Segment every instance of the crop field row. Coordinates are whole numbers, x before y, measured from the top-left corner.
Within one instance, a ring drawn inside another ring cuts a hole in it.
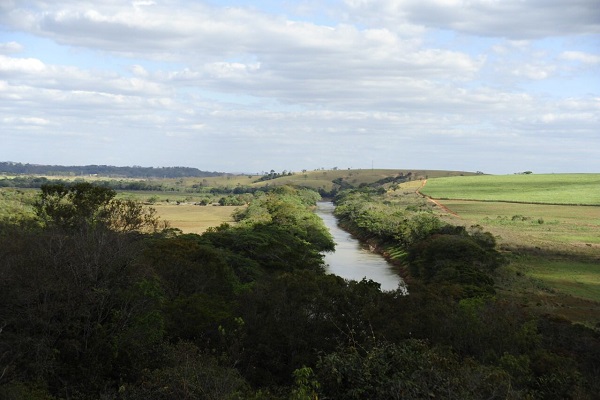
[[[487,201],[501,201],[531,203],[583,205],[600,205],[600,174],[549,174],[539,175],[532,174],[528,175],[512,175],[494,176],[488,175],[464,176],[430,179],[422,189],[422,193],[437,199],[453,199]]]

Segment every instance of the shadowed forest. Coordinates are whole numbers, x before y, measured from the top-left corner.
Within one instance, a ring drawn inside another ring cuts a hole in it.
[[[379,188],[367,186],[339,191],[335,199],[340,224],[360,238],[373,244],[397,264],[410,292],[382,291],[374,281],[349,281],[325,273],[322,252],[335,248],[330,234],[312,210],[320,195],[314,190],[283,186],[253,191],[248,206],[234,213],[235,225],[224,224],[200,234],[183,234],[158,218],[155,211],[134,200],[117,198],[114,189],[81,182],[43,185],[34,205],[35,215],[0,223],[0,399],[303,399],[594,399],[600,391],[600,339],[597,331],[548,315],[531,314],[517,303],[495,292],[495,271],[506,262],[493,235],[476,226],[468,228],[446,224],[428,209],[413,206],[393,207],[385,201]]]

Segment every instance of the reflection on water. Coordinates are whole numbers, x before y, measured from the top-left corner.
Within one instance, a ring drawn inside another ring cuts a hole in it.
[[[333,214],[335,207],[333,203],[329,202],[319,202],[317,205],[316,214],[320,216],[330,231],[336,244],[335,252],[331,252],[325,253],[325,262],[328,264],[327,271],[347,279],[358,280],[365,278],[370,279],[381,284],[381,290],[395,290],[401,282],[404,285],[403,281],[383,257],[364,248],[353,236],[338,227],[337,220]]]

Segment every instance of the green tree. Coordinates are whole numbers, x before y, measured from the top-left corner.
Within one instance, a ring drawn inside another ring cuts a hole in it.
[[[58,184],[42,185],[39,198],[34,204],[35,213],[45,227],[49,227],[72,230],[102,226],[112,230],[123,232],[142,231],[156,231],[160,228],[166,228],[168,224],[161,225],[154,209],[146,209],[140,203],[130,200],[123,200],[115,199],[116,192],[109,188],[94,185],[87,182],[79,182],[72,185]]]

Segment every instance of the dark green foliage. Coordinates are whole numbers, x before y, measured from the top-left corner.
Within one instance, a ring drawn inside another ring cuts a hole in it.
[[[353,185],[348,182],[348,181],[341,177],[332,180],[332,181],[336,186],[333,188],[336,189],[336,193],[340,190],[345,190],[354,188],[353,187]]]
[[[290,384],[293,371],[305,365],[315,365],[317,354],[312,349],[328,352],[343,344],[363,342],[373,335],[370,319],[374,311],[378,309],[384,296],[381,292],[378,284],[371,281],[348,282],[334,275],[325,275],[309,271],[299,271],[280,275],[275,279],[258,285],[251,291],[244,295],[240,305],[246,331],[244,344],[246,351],[241,362],[245,374],[251,382],[266,384]]]
[[[122,385],[119,390],[121,398],[125,400],[160,400],[183,399],[214,400],[221,399],[226,400],[245,399],[249,389],[245,381],[236,369],[220,365],[218,360],[214,356],[201,352],[194,344],[182,341],[175,345],[166,346],[163,362],[157,369],[145,370],[139,380],[135,383]]]
[[[162,284],[168,298],[176,298],[180,296],[187,296],[199,293],[205,293],[209,295],[228,297],[232,296],[238,282],[234,272],[226,262],[224,257],[224,253],[206,243],[199,237],[195,235],[184,235],[179,237],[167,238],[158,238],[148,243],[142,262],[151,267],[161,279]]]
[[[68,384],[72,392],[97,390],[113,378],[114,374],[125,373],[131,364],[141,364],[145,352],[127,348],[144,342],[151,343],[161,339],[162,324],[159,315],[153,320],[151,315],[158,302],[147,294],[136,294],[136,283],[142,276],[132,263],[137,247],[134,239],[103,229],[95,229],[69,236],[51,231],[2,238],[1,268],[3,301],[0,308],[4,326],[2,338],[6,346],[11,371],[10,380],[40,380],[49,383],[52,392],[64,396],[63,385]]]
[[[218,335],[218,326],[232,318],[231,311],[235,292],[239,286],[239,282],[233,270],[227,263],[223,252],[203,242],[196,236],[189,236],[156,239],[147,246],[142,262],[156,273],[165,292],[164,313],[166,332],[169,337],[193,340],[214,340]]]
[[[472,361],[463,362],[451,352],[431,348],[424,341],[408,340],[396,344],[388,343],[380,343],[368,349],[352,347],[344,348],[324,356],[319,360],[316,376],[321,386],[320,390],[323,399],[423,399],[427,398],[460,399],[516,399],[522,397],[511,387],[510,376],[499,368],[487,367]]]
[[[581,380],[581,384],[593,393],[600,393],[600,382],[597,378],[600,374],[600,332],[592,330],[577,324],[573,324],[568,321],[553,317],[546,316],[540,319],[539,328],[543,334],[540,338],[544,347],[550,352],[561,355],[563,357],[555,358],[549,362],[543,353],[539,354],[532,366],[535,373],[539,375],[551,375],[545,381],[553,384],[543,388],[541,384],[544,380],[538,380],[540,390],[554,391],[558,395],[572,389],[572,384],[578,381],[573,377],[577,377]],[[561,385],[561,380],[566,380],[565,384]]]
[[[411,274],[416,277],[420,277],[427,282],[434,281],[456,282],[464,284],[481,285],[493,285],[493,280],[488,273],[498,266],[498,259],[495,250],[491,252],[483,248],[470,237],[461,235],[435,234],[411,247],[409,251],[408,261],[411,267]]]
[[[425,282],[454,287],[453,291],[456,298],[476,297],[494,293],[492,271],[502,264],[503,260],[501,256],[495,248],[495,242],[493,237],[476,229],[470,235],[466,230],[458,228],[441,228],[437,233],[415,243],[409,248],[406,260],[409,266],[411,276],[421,279]]]

